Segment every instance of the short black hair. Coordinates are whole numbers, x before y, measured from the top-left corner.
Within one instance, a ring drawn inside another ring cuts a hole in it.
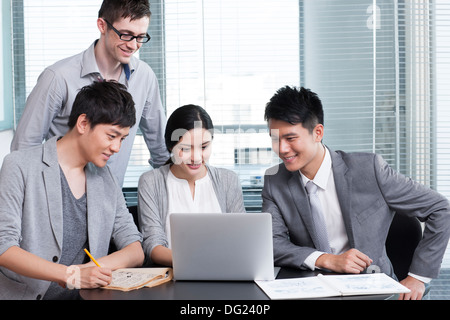
[[[74,127],[80,115],[85,114],[92,128],[99,124],[108,124],[117,125],[121,127],[131,127],[135,125],[136,121],[136,116],[135,105],[131,95],[127,90],[125,86],[115,81],[102,81],[100,82],[95,82],[80,89],[74,101],[68,123],[69,129]]]
[[[149,0],[104,0],[98,13],[98,17],[106,20],[112,24],[121,18],[130,18],[131,21],[140,19],[144,17],[150,18],[151,14]]]
[[[292,124],[296,124],[301,123],[303,127],[312,132],[317,124],[324,124],[324,117],[322,104],[317,94],[303,87],[298,88],[294,87],[286,86],[279,89],[266,105],[265,110],[264,118],[267,122],[271,119],[286,121]]]

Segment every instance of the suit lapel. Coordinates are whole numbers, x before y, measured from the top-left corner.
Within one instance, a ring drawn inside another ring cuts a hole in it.
[[[288,181],[288,185],[291,195],[301,219],[306,227],[311,238],[315,246],[318,247],[318,242],[315,236],[315,231],[313,222],[312,218],[312,214],[310,209],[309,200],[305,189],[300,175],[298,171],[293,172],[291,177]]]
[[[351,247],[355,247],[355,240],[354,236],[353,227],[354,215],[352,211],[351,204],[352,176],[348,175],[348,168],[341,156],[337,153],[329,149],[332,160],[332,168],[335,184],[337,194],[342,213],[345,226]]]
[[[62,250],[63,236],[63,214],[60,171],[59,164],[57,159],[56,144],[57,139],[55,138],[44,143],[42,147],[43,149],[42,160],[48,167],[44,168],[43,172],[42,172],[49,214],[51,226],[58,245],[60,250]]]
[[[89,246],[92,255],[99,256],[97,249],[101,246],[102,242],[101,235],[103,234],[102,229],[105,224],[102,219],[104,216],[102,202],[107,198],[105,198],[103,181],[101,177],[95,173],[94,165],[88,164],[85,170],[86,174],[87,209],[87,216],[88,232]]]
[[[61,182],[60,178],[59,167],[56,168],[50,167],[43,170],[43,176],[48,207],[51,225],[52,229],[60,250],[62,250],[63,236],[63,217],[62,200],[61,187],[60,189]]]

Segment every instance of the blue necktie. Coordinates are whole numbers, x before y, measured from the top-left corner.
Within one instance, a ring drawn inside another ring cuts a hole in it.
[[[309,195],[310,205],[313,221],[316,234],[316,238],[318,239],[318,250],[327,253],[331,253],[331,249],[329,243],[325,222],[322,212],[322,210],[319,198],[317,192],[318,187],[314,183],[311,179],[306,185],[306,189]]]

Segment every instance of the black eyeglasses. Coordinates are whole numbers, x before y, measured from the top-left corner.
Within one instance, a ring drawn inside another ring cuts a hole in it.
[[[138,43],[147,43],[151,38],[149,34],[147,32],[146,36],[135,36],[128,34],[123,34],[119,32],[116,28],[114,28],[112,24],[107,21],[108,20],[103,19],[112,30],[118,35],[121,40],[126,41],[128,42],[133,40],[135,38]]]

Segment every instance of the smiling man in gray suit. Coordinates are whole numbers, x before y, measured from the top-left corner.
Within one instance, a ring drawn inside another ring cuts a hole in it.
[[[78,297],[77,290],[66,290],[66,286],[71,289],[100,287],[111,283],[111,271],[119,268],[141,266],[145,257],[141,246],[142,238],[126,206],[122,192],[114,176],[106,165],[111,155],[119,151],[122,141],[128,136],[130,128],[135,124],[135,110],[132,98],[123,85],[115,82],[95,82],[80,91],[75,99],[69,119],[69,132],[62,137],[51,138],[42,145],[13,152],[5,158],[0,175],[0,299],[70,299]],[[85,254],[84,247],[88,249],[97,260],[101,267],[97,267]],[[108,256],[108,248],[112,239],[119,250]]]
[[[316,94],[305,88],[295,88],[286,86],[277,91],[265,108],[265,118],[268,124],[274,150],[284,162],[266,171],[262,195],[264,212],[270,212],[273,217],[274,258],[276,265],[308,269],[325,269],[341,273],[362,273],[371,265],[379,267],[382,272],[395,277],[392,266],[386,253],[385,242],[391,222],[395,213],[417,218],[425,223],[423,237],[415,252],[407,278],[399,279],[412,293],[400,295],[400,299],[422,299],[426,283],[438,276],[442,259],[450,236],[450,208],[448,200],[438,193],[394,171],[379,155],[368,153],[346,153],[342,151],[334,151],[322,144],[324,135],[323,112],[321,101]],[[309,190],[309,184],[318,189],[316,194]],[[322,216],[322,221],[316,222],[316,217]]]

